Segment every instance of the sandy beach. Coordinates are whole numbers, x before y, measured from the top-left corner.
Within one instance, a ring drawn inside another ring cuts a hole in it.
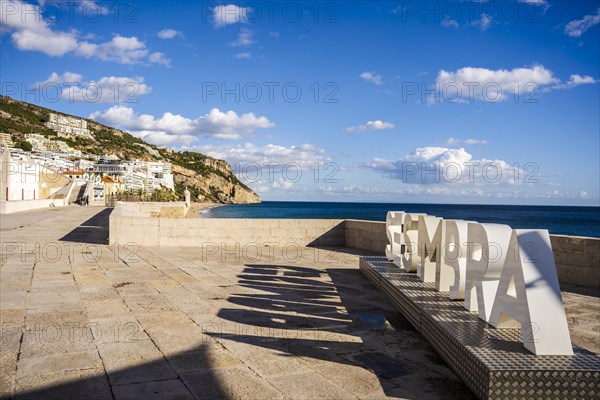
[[[192,203],[186,215],[186,218],[198,218],[202,217],[202,213],[205,211],[215,207],[222,206],[222,204],[212,203]]]

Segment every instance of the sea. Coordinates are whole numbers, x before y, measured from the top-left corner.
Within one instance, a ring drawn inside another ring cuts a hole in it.
[[[387,212],[392,211],[418,212],[450,219],[470,220],[485,223],[495,223],[506,224],[516,229],[547,229],[550,234],[558,234],[593,237],[600,237],[600,207],[560,206],[485,205],[429,204],[397,203],[359,203],[337,202],[307,202],[265,201],[259,204],[241,205],[226,205],[206,210],[202,217],[223,218],[287,218],[316,219],[353,219],[377,221],[385,221]]]

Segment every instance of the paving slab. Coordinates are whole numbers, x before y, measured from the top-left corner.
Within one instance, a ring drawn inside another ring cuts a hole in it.
[[[145,382],[127,385],[116,385],[112,388],[115,400],[135,400],[142,399],[165,400],[194,400],[194,397],[180,379],[172,379],[168,380]]]
[[[110,381],[112,385],[145,382],[169,379],[173,379],[177,377],[176,373],[168,364],[163,355],[154,344],[151,340],[141,340],[136,342],[98,343],[97,347],[105,369]]]
[[[278,391],[268,382],[258,376],[246,367],[240,366],[232,366],[234,367],[216,368],[202,371],[183,374],[180,376],[197,399],[245,399],[249,400],[258,399],[286,399],[285,395]]]
[[[98,369],[86,369],[81,370],[25,377],[16,381],[15,392],[15,397],[19,399],[43,400],[53,400],[74,399],[83,398],[91,400],[108,400],[112,399],[112,395],[110,387],[105,375]]]
[[[21,379],[34,376],[89,369],[102,369],[102,363],[97,352],[94,350],[85,352],[75,352],[56,354],[41,356],[25,356],[20,358],[18,363],[16,377],[17,379]]]

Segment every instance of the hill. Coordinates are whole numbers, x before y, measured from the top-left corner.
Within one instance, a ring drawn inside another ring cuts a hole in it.
[[[88,128],[94,136],[94,140],[82,137],[59,138],[56,132],[45,126],[51,112],[61,115],[70,116],[66,114],[4,96],[0,96],[0,132],[10,133],[15,142],[22,141],[24,133],[38,133],[52,139],[66,142],[71,147],[89,154],[114,154],[123,160],[164,161],[172,164],[176,192],[182,196],[186,187],[191,191],[193,201],[240,204],[261,202],[259,196],[240,181],[233,173],[230,166],[226,161],[213,158],[201,153],[185,151],[180,152],[150,144],[124,131],[109,127],[92,120],[84,118],[88,123]]]

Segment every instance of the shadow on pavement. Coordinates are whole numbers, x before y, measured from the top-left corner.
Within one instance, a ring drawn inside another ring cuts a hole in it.
[[[61,241],[108,245],[109,243],[109,217],[113,209],[111,208],[106,208],[89,219],[60,239]]]

